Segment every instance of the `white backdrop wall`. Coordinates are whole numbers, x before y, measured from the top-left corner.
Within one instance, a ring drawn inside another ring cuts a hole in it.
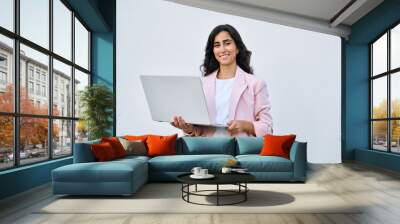
[[[341,41],[338,37],[259,21],[200,9],[160,0],[133,1],[129,0],[117,0],[117,53],[116,57],[117,119],[117,135],[151,133],[165,135],[181,132],[168,124],[152,121],[142,87],[138,75],[168,75],[201,76],[199,68],[203,60],[204,50],[208,35],[215,26],[222,24],[231,24],[239,31],[248,49],[253,52],[251,62],[256,76],[266,81],[269,90],[272,109],[274,135],[295,133],[298,141],[308,141],[308,161],[314,163],[341,163]],[[166,96],[166,100],[170,100],[172,105],[179,103]]]

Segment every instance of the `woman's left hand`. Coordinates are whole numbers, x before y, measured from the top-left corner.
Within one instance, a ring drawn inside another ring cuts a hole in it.
[[[242,132],[244,132],[248,134],[249,135],[253,135],[254,137],[255,133],[253,123],[248,121],[242,120],[233,120],[227,123],[228,127],[227,129],[230,133],[232,135],[236,135]]]

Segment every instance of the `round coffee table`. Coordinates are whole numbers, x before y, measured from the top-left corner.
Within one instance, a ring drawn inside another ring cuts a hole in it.
[[[202,205],[217,205],[217,206],[238,204],[247,200],[247,193],[249,190],[246,184],[255,180],[255,178],[253,175],[246,173],[231,173],[225,174],[219,173],[213,174],[215,177],[211,179],[194,179],[190,177],[191,173],[186,174],[178,175],[177,180],[183,184],[181,189],[182,193],[182,199],[187,202],[190,203]],[[207,204],[197,203],[189,200],[191,195],[197,196],[212,197],[216,197],[216,204]],[[221,203],[220,201],[221,197],[229,197],[231,196],[241,196],[239,200],[229,203]],[[198,190],[196,185],[216,185],[216,190]],[[238,190],[226,190],[220,189],[220,185],[234,185],[238,186]],[[190,186],[195,185],[195,191],[190,191]],[[206,194],[204,193],[215,192],[215,194]]]

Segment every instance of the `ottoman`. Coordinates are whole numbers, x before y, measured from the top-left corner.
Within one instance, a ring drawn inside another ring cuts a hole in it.
[[[123,158],[125,159],[103,162],[76,163],[57,168],[52,171],[53,187],[53,193],[56,194],[81,195],[131,195],[137,191],[141,186],[147,182],[148,178],[148,168],[147,159],[129,158]]]

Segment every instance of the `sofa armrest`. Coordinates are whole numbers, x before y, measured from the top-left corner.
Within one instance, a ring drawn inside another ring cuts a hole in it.
[[[293,163],[294,170],[293,171],[293,177],[295,181],[304,181],[306,180],[307,168],[307,143],[305,142],[297,142],[297,141],[293,143],[293,144],[290,151],[290,159]]]
[[[79,143],[75,143],[74,145],[73,162],[74,163],[78,163],[95,162],[96,160],[91,150],[91,146],[92,144],[96,144],[100,142],[99,140],[94,140],[96,141],[91,141]]]

